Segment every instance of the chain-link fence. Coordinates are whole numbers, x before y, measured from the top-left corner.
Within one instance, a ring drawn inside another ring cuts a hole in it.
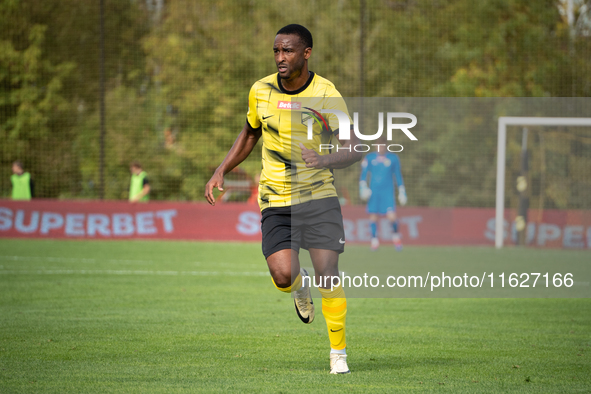
[[[298,2],[153,0],[23,0],[0,2],[0,185],[2,198],[10,195],[11,162],[19,159],[34,178],[36,198],[126,199],[129,188],[129,163],[137,159],[149,175],[151,200],[202,200],[204,186],[245,123],[249,87],[259,79],[276,71],[271,48],[276,31],[288,23],[300,23],[310,28],[315,40],[309,68],[333,82],[344,97],[591,97],[591,53],[590,4],[584,0],[545,1],[508,0],[475,2],[466,0],[428,1],[380,0],[302,1]],[[470,119],[479,124],[437,128],[420,137],[421,148],[401,154],[402,172],[406,182],[410,205],[493,207],[496,151],[495,118]],[[588,128],[529,128],[531,207],[590,209],[591,135]],[[229,177],[227,201],[248,200],[261,165],[259,148]],[[512,189],[520,170],[521,129],[510,129],[507,151],[507,191]],[[337,179],[338,190],[350,203],[357,203],[358,168]],[[517,193],[508,193],[508,206],[517,206]],[[101,95],[104,90],[105,118],[101,120]],[[104,145],[101,150],[101,124],[104,128]],[[104,68],[101,62],[101,45],[104,49]],[[101,41],[101,3],[103,28]]]

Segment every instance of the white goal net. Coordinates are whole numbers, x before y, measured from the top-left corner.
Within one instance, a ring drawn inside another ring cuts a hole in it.
[[[557,117],[515,117],[506,116],[498,118],[497,166],[495,218],[495,247],[502,248],[508,237],[514,237],[513,241],[517,243],[515,233],[519,231],[523,233],[525,243],[535,243],[536,224],[538,226],[538,243],[543,241],[542,237],[555,236],[556,229],[544,228],[540,232],[542,214],[545,209],[582,209],[587,210],[591,208],[591,118]],[[517,208],[517,214],[513,217],[507,217],[506,208]],[[535,212],[528,224],[527,213],[530,209]],[[564,231],[573,231],[565,227]]]

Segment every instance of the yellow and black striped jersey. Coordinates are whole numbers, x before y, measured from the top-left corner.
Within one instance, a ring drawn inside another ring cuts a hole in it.
[[[337,196],[332,172],[328,169],[307,168],[301,156],[300,142],[308,149],[313,149],[320,154],[330,154],[328,149],[319,150],[320,144],[335,144],[339,124],[336,115],[324,115],[328,129],[319,122],[314,122],[312,139],[308,139],[307,123],[312,114],[309,108],[316,110],[325,109],[337,109],[348,114],[346,104],[332,82],[311,72],[307,83],[296,91],[286,91],[281,84],[278,73],[266,77],[256,82],[250,90],[247,120],[252,129],[262,128],[263,145],[262,152],[262,170],[259,187],[259,204],[261,211],[269,207],[281,207],[294,205],[312,200]]]

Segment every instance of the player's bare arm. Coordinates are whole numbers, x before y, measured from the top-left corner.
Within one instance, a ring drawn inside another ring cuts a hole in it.
[[[133,203],[139,202],[144,196],[148,195],[151,189],[150,185],[149,184],[145,184],[147,185],[144,185],[141,192],[134,197],[133,198],[130,202]]]
[[[213,195],[213,189],[217,187],[219,191],[223,191],[224,175],[232,170],[246,159],[255,147],[262,134],[262,130],[260,128],[255,130],[247,122],[235,141],[232,147],[205,187],[205,198],[213,207],[215,204],[215,199]]]
[[[340,169],[345,168],[362,159],[361,153],[355,151],[351,148],[356,145],[358,141],[354,133],[351,133],[351,140],[343,140],[339,138],[341,145],[338,152],[335,152],[328,155],[321,155],[313,149],[308,149],[300,143],[300,147],[302,150],[302,158],[308,168],[319,168]]]

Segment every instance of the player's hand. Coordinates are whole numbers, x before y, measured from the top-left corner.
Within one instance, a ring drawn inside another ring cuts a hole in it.
[[[324,167],[323,157],[316,152],[312,149],[307,149],[301,142],[299,145],[302,151],[302,158],[308,168],[320,168]]]
[[[399,189],[398,199],[400,203],[402,206],[406,205],[407,201],[407,197],[404,186],[400,186]]]
[[[222,174],[216,171],[208,182],[205,187],[205,197],[209,204],[215,207],[215,199],[213,195],[213,189],[217,187],[219,191],[223,191],[224,178]]]
[[[359,194],[362,201],[368,201],[371,196],[372,192],[370,188],[368,186],[366,181],[360,181],[359,184],[360,189]]]

